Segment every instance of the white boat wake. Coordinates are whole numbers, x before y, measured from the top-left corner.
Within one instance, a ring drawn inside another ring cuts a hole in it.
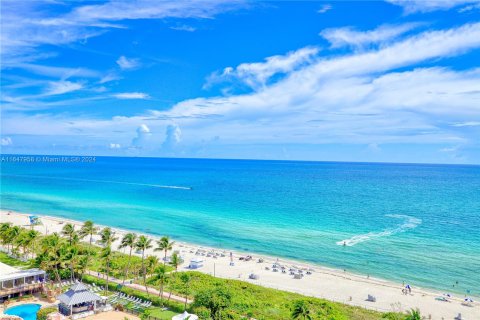
[[[45,176],[25,175],[1,174],[4,176],[21,177],[30,178],[45,179],[56,180],[77,181],[103,183],[119,184],[130,185],[143,186],[156,188],[177,189],[188,190],[192,190],[192,187],[181,186],[167,185],[148,184],[144,183],[127,182],[123,181],[101,180],[90,179],[74,178],[52,177]]]
[[[353,246],[360,243],[382,237],[390,236],[395,234],[404,232],[410,229],[414,229],[415,228],[422,223],[421,219],[405,215],[393,214],[389,214],[384,216],[398,219],[402,219],[404,220],[402,224],[394,228],[385,229],[385,230],[377,232],[371,232],[354,236],[348,239],[342,240],[335,243],[338,245]]]

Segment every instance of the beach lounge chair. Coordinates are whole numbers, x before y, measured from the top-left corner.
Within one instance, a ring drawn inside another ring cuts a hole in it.
[[[376,297],[372,295],[369,294],[367,298],[367,301],[374,302],[376,302]]]

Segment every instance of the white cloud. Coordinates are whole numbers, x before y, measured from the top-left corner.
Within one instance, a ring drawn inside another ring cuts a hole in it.
[[[55,82],[49,82],[48,88],[47,89],[45,93],[47,95],[58,95],[67,93],[75,91],[77,91],[83,88],[83,86],[81,83],[77,83],[68,81],[57,81]]]
[[[117,143],[110,143],[109,145],[109,149],[120,149],[121,147],[121,145]]]
[[[333,8],[332,5],[328,4],[324,4],[318,11],[317,9],[317,13],[318,13],[322,14],[327,12],[331,10]]]
[[[162,145],[162,149],[166,151],[171,151],[175,149],[177,145],[181,142],[181,137],[182,133],[179,126],[176,124],[172,124],[167,126],[166,131],[166,136],[164,141]]]
[[[192,32],[196,31],[196,28],[188,25],[180,25],[178,26],[174,26],[170,27],[170,29],[180,31]]]
[[[1,146],[9,146],[13,144],[13,142],[11,138],[9,137],[3,137],[5,138],[1,138]]]
[[[347,27],[326,29],[319,33],[321,36],[330,42],[332,47],[336,48],[346,46],[360,47],[371,44],[385,43],[393,40],[399,36],[406,33],[419,26],[419,24],[413,23],[405,23],[407,24],[395,25],[382,25],[373,30],[367,31],[358,31],[351,27]]]
[[[146,99],[150,99],[150,97],[148,94],[139,92],[124,92],[126,93],[121,93],[113,94],[112,96],[118,99],[141,99],[145,100]]]
[[[312,47],[308,47],[290,52],[285,55],[277,55],[265,58],[265,62],[255,63],[245,63],[241,64],[235,68],[229,67],[225,68],[222,73],[214,73],[207,79],[206,88],[212,84],[224,81],[239,80],[254,89],[259,89],[265,86],[266,82],[273,76],[277,74],[284,74],[289,73],[307,64],[311,63],[315,56],[319,52],[318,48]]]
[[[440,10],[448,10],[457,6],[479,2],[479,0],[386,0],[386,1],[399,6],[403,7],[405,13],[409,14],[418,12],[422,13]]]
[[[456,123],[451,126],[458,127],[473,127],[480,126],[480,121],[465,121],[467,122]]]
[[[141,64],[140,63],[139,59],[133,58],[128,58],[124,56],[122,56],[118,58],[116,62],[120,67],[123,70],[131,70],[139,68]]]
[[[239,1],[207,0],[202,1],[201,5],[194,1],[184,1],[168,0],[162,1],[141,0],[133,2],[111,1],[101,3],[72,5],[73,9],[63,14],[49,15],[53,7],[59,4],[55,1],[2,1],[2,26],[1,30],[2,52],[2,64],[31,61],[41,58],[43,54],[38,54],[37,47],[44,45],[64,45],[76,42],[84,42],[91,38],[102,34],[112,29],[127,28],[118,22],[136,19],[192,18],[205,19],[211,18],[218,14],[243,7],[243,3]]]
[[[465,6],[459,9],[458,10],[459,13],[464,13],[473,11],[478,10],[480,10],[480,0],[479,2]]]
[[[132,141],[132,145],[137,148],[144,148],[147,144],[152,134],[151,135],[150,128],[145,124],[141,124],[136,130],[137,135]]]
[[[370,145],[370,149],[380,146],[387,151],[387,145],[396,143],[458,145],[466,143],[475,143],[473,135],[467,133],[477,129],[470,123],[480,119],[479,98],[480,69],[453,70],[448,68],[430,67],[419,67],[425,61],[434,61],[463,54],[480,47],[480,22],[444,30],[429,31],[365,51],[327,57],[315,55],[299,67],[281,67],[265,66],[268,62],[259,62],[260,66],[248,71],[253,74],[266,74],[263,89],[244,94],[192,99],[180,102],[169,110],[152,110],[140,115],[115,117],[111,119],[66,118],[62,115],[11,116],[2,123],[4,132],[19,134],[52,134],[71,135],[74,130],[94,136],[101,136],[103,149],[112,141],[126,145],[130,145],[131,133],[137,128],[136,136],[131,143],[138,150],[160,150],[160,144],[191,146],[218,136],[222,137],[220,144],[234,147],[241,146],[275,144],[279,145],[337,143]],[[272,71],[282,70],[284,77],[267,80]],[[164,140],[151,132],[161,132],[173,122]],[[462,130],[463,123],[471,126],[467,130]],[[230,72],[236,73],[239,69],[231,67]],[[117,133],[118,128],[126,133]]]
[[[11,65],[11,67],[23,69],[28,71],[32,73],[47,77],[60,78],[64,80],[71,78],[80,77],[91,78],[100,77],[100,74],[96,71],[84,68],[75,68],[57,67],[26,63],[19,63],[17,64]]]

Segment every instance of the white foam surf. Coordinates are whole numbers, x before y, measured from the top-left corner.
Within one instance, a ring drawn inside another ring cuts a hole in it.
[[[52,177],[43,176],[27,175],[15,175],[7,174],[6,176],[10,176],[30,178],[45,179],[61,180],[72,181],[80,181],[87,182],[104,183],[119,184],[130,185],[143,186],[157,188],[177,189],[188,190],[192,190],[192,187],[181,186],[167,185],[150,184],[120,181],[106,180],[84,179],[78,178],[74,178]]]
[[[346,239],[336,242],[337,245],[353,246],[360,243],[382,237],[390,236],[395,234],[404,232],[410,229],[414,229],[415,228],[422,223],[421,219],[405,215],[393,214],[387,214],[386,217],[394,218],[399,219],[403,219],[403,223],[396,227],[387,229],[377,232],[371,232],[354,236],[348,239]]]

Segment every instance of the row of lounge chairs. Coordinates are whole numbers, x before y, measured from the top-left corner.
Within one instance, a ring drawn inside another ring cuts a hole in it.
[[[279,264],[275,263],[274,263],[271,268],[269,267],[265,267],[265,270],[269,271],[270,269],[274,272],[280,272],[286,274],[288,270],[289,275],[291,275],[296,279],[302,279],[305,274],[310,275],[312,274],[313,270],[314,269],[300,269],[292,267],[288,268]]]
[[[134,310],[141,311],[146,308],[150,307],[153,303],[150,301],[144,301],[139,298],[133,297],[120,292],[118,292],[108,298],[108,301],[112,304],[120,304],[126,306],[129,304],[133,304],[133,307],[129,308]]]
[[[96,293],[98,293],[106,290],[105,289],[103,286],[96,286],[95,283],[92,283],[92,285],[86,285],[90,288],[89,289]]]
[[[58,287],[71,286],[75,284],[76,282],[77,281],[69,280],[64,280],[60,283],[56,283],[54,286],[58,288]]]

